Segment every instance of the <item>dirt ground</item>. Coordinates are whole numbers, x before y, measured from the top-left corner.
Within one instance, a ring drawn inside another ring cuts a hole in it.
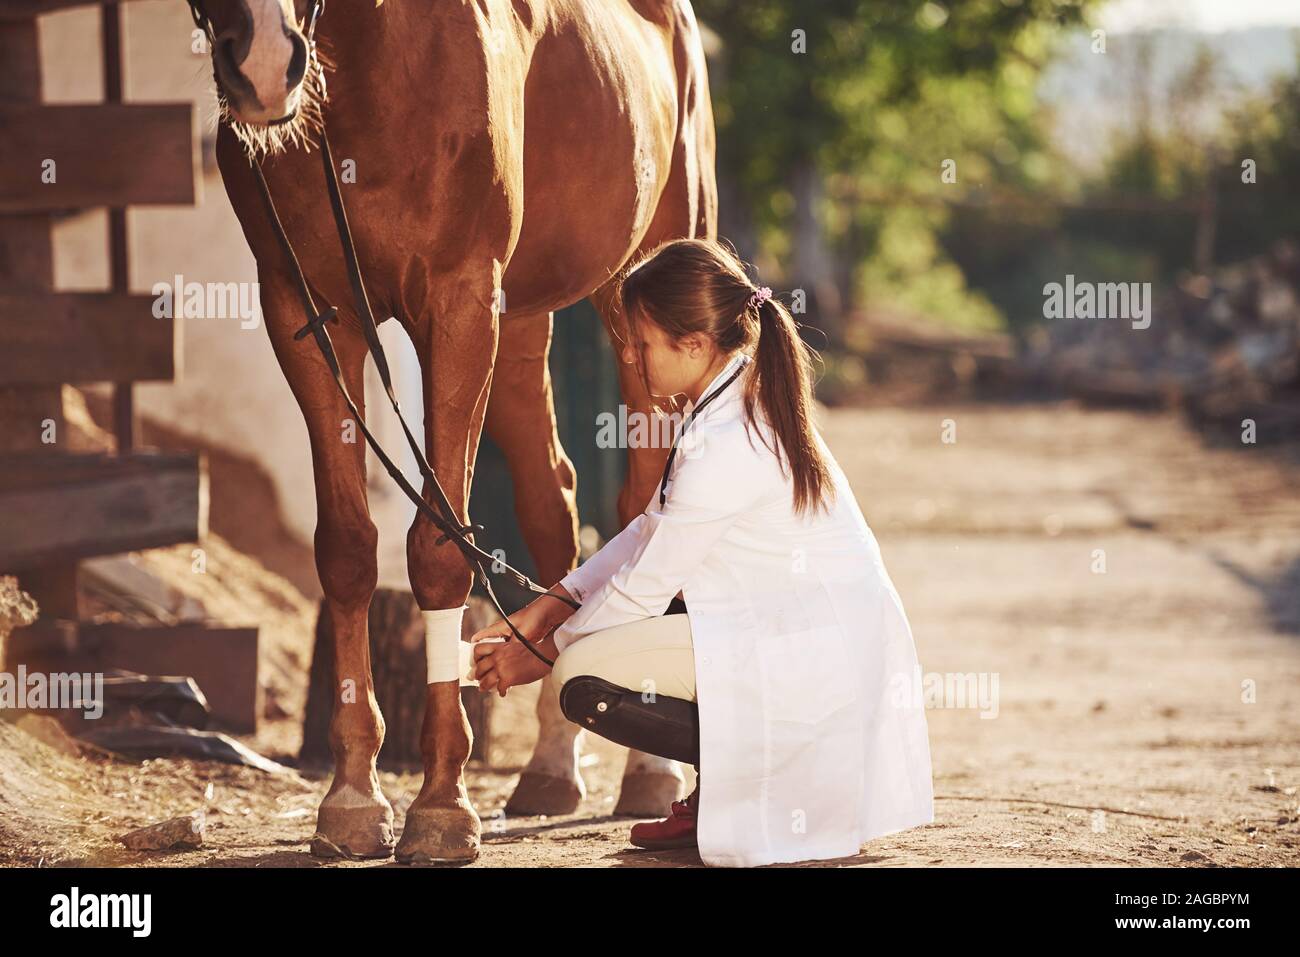
[[[839,410],[827,415],[823,431],[854,486],[909,613],[925,673],[997,676],[997,697],[991,706],[933,707],[928,711],[936,796],[934,824],[873,841],[853,858],[804,866],[1012,865],[1296,866],[1300,859],[1300,457],[1289,447],[1213,448],[1173,416],[1035,404]],[[306,853],[324,780],[173,760],[126,764],[64,755],[0,722],[0,863],[203,866],[396,866],[392,862],[323,865]],[[644,853],[625,844],[629,820],[610,817],[623,760],[621,749],[591,738],[583,770],[589,795],[577,814],[561,818],[506,819],[501,810],[535,736],[533,689],[520,689],[494,711],[491,766],[472,765],[468,784],[484,821],[484,848],[476,866],[701,866],[695,852]],[[129,828],[205,807],[208,839],[203,850],[157,855],[127,852],[114,839]],[[400,819],[419,782],[414,776],[383,776]],[[277,757],[272,731],[251,740]],[[946,419],[956,425],[956,443],[942,442]]]

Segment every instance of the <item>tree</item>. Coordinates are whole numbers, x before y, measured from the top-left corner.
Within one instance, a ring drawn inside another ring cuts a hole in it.
[[[723,207],[723,231],[739,234],[741,253],[784,265],[788,280],[823,300],[854,298],[863,263],[887,225],[888,214],[858,207],[873,190],[887,192],[902,186],[939,193],[939,163],[947,156],[965,158],[972,147],[993,157],[992,166],[1014,166],[1022,157],[1017,145],[1029,138],[1025,119],[1032,111],[1031,87],[1046,51],[1050,28],[1078,24],[1091,0],[968,0],[946,4],[928,0],[819,0],[810,4],[781,0],[695,0],[699,18],[721,37],[722,47],[712,80],[719,139],[719,171],[724,197],[740,209]],[[932,231],[941,217],[928,216],[921,231]],[[941,113],[946,118],[937,128],[926,120]],[[834,338],[842,331],[822,317]]]

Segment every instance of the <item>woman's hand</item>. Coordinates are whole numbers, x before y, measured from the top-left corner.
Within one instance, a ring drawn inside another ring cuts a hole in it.
[[[510,687],[530,683],[544,677],[551,669],[517,641],[509,641],[512,633],[506,621],[500,621],[475,633],[470,640],[474,645],[474,676],[481,691],[488,692],[496,690],[503,698]],[[550,633],[573,613],[574,609],[566,603],[553,598],[540,596],[509,619],[518,632],[548,657],[554,659],[556,652],[553,642],[549,640]],[[571,598],[566,590],[557,585],[551,592]]]
[[[537,597],[522,609],[509,617],[510,621],[523,637],[534,642],[541,640],[552,630],[571,616],[576,610],[565,601],[543,595]],[[470,640],[475,643],[493,637],[508,638],[513,634],[505,621],[500,621],[475,633]],[[549,591],[571,601],[573,597],[559,584]]]
[[[489,693],[495,690],[502,698],[514,686],[528,684],[545,677],[551,669],[517,641],[503,640],[496,636],[478,642],[477,637],[473,650],[475,661],[475,676],[480,692]],[[553,646],[548,657],[554,656]],[[543,648],[538,649],[547,654]]]

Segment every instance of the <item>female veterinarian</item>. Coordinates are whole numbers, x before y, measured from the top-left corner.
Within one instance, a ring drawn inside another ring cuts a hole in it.
[[[910,689],[920,669],[905,612],[845,477],[814,427],[808,355],[788,310],[750,282],[741,265],[725,247],[699,239],[666,243],[629,272],[620,291],[631,334],[622,360],[635,363],[653,396],[685,395],[692,402],[660,488],[641,515],[554,588],[582,604],[578,610],[541,596],[510,620],[551,659],[562,708],[569,720],[623,745],[696,765],[700,784],[665,820],[634,825],[631,843],[652,849],[695,845],[707,864],[740,866],[853,856],[868,839],[933,821],[931,766],[925,714]],[[507,637],[504,621],[474,634],[475,674],[483,691],[503,691],[544,677],[548,666]]]

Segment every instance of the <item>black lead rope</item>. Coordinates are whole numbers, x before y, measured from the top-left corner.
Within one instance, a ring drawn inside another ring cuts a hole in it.
[[[659,502],[661,509],[666,501],[666,489],[669,479],[670,472],[677,452],[679,442],[691,424],[704,408],[735,381],[747,367],[748,363],[744,362],[719,387],[705,397],[695,406],[684,420],[673,441],[662,475],[659,493]]]
[[[453,542],[477,576],[481,586],[511,632],[533,655],[551,667],[555,664],[517,630],[497,597],[488,574],[488,567],[507,575],[521,588],[562,601],[578,610],[580,603],[544,588],[507,563],[478,547],[468,535],[483,529],[480,525],[460,525],[446,494],[402,414],[391,379],[391,373],[365,289],[326,134],[321,128],[321,154],[330,200],[357,313],[368,348],[390,402],[423,477],[434,498],[436,508],[414,489],[370,430],[348,390],[326,324],[338,321],[335,305],[318,312],[299,261],[280,220],[259,162],[251,163],[271,228],[294,276],[299,297],[308,322],[294,335],[296,340],[312,334],[347,405],[368,444],[401,491],[442,534],[437,543]]]

